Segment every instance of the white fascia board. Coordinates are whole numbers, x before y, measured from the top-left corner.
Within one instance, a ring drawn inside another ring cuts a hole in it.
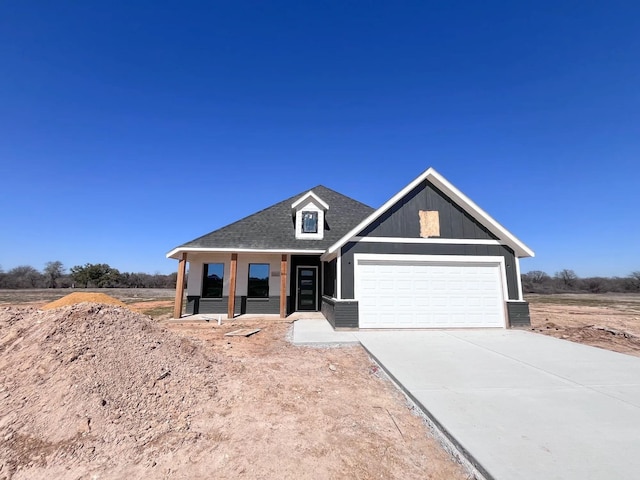
[[[329,210],[329,205],[325,202],[312,191],[309,191],[299,199],[291,205],[292,210],[296,211],[296,209],[310,198],[311,198],[320,206],[326,211]]]
[[[320,260],[324,262],[328,262],[338,257],[338,252],[336,251],[329,253],[325,251],[326,252],[322,254],[320,258]]]
[[[312,250],[290,249],[257,249],[235,248],[218,248],[178,247],[166,254],[166,258],[180,259],[179,254],[184,253],[261,253],[288,254],[323,254],[326,250]]]
[[[433,169],[429,169],[431,172],[428,179],[436,186],[451,198],[466,211],[472,214],[472,216],[499,238],[503,240],[505,244],[511,247],[515,252],[517,257],[535,257],[534,252],[470,199]]]
[[[359,224],[328,249],[327,254],[332,253],[349,241],[354,240],[354,236],[377,219],[423,181],[428,180],[436,186],[493,233],[514,250],[517,257],[534,257],[534,252],[509,232],[465,195],[432,168],[430,167]]]

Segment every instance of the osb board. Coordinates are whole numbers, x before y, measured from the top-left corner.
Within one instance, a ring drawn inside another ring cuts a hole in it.
[[[419,211],[420,227],[420,238],[436,237],[440,236],[439,211],[423,211]]]
[[[244,328],[246,329],[241,329],[226,333],[225,336],[242,336],[247,337],[259,332],[261,330],[259,329],[252,329]]]

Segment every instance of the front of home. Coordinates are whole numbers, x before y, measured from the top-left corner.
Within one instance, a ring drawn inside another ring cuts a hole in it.
[[[278,314],[282,317],[301,311],[321,311],[334,328],[452,328],[521,326],[529,324],[529,305],[523,301],[518,259],[533,256],[533,252],[431,167],[377,210],[323,186],[316,187],[173,249],[166,257],[179,259],[177,294],[174,317],[182,315],[182,295],[187,261],[189,265],[186,310],[188,314],[209,313],[232,316],[246,314]]]

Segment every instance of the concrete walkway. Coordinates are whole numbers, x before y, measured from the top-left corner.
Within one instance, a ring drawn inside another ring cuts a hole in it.
[[[356,338],[486,477],[500,480],[523,479],[640,479],[640,358],[629,356],[524,331],[512,330],[450,330],[446,331],[382,331],[332,332]],[[294,323],[294,343],[309,326],[306,319]],[[330,343],[324,331],[321,344]],[[308,334],[305,343],[312,343]]]

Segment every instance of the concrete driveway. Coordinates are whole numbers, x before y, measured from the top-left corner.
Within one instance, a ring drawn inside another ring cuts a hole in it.
[[[512,330],[458,330],[454,331],[382,331],[336,332],[336,343],[358,340],[486,477],[501,480],[524,479],[581,479],[640,479],[640,358],[629,356],[524,331]],[[330,344],[328,331],[319,336],[319,321],[300,320],[294,325],[294,344],[297,328],[299,343],[313,343],[313,337]],[[306,330],[303,322],[316,322]]]

